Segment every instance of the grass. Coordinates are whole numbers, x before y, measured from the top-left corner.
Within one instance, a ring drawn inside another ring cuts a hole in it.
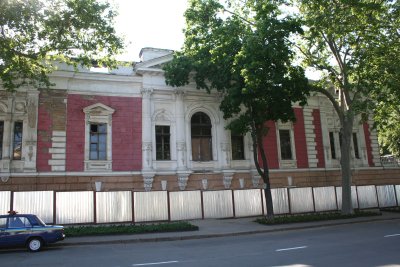
[[[130,234],[155,233],[168,232],[194,231],[198,230],[198,226],[193,225],[187,222],[172,222],[168,223],[149,224],[131,225],[121,225],[99,226],[83,226],[65,227],[65,233],[67,237],[89,236],[100,235],[107,235]]]
[[[275,216],[275,217],[271,219],[263,218],[257,219],[256,222],[267,225],[285,224],[290,223],[310,222],[317,221],[343,219],[360,217],[377,216],[381,215],[381,211],[355,211],[355,213],[350,215],[344,215],[339,212],[319,213],[306,214],[290,215]]]
[[[380,210],[390,212],[400,213],[400,207],[393,207],[391,208],[383,208]]]

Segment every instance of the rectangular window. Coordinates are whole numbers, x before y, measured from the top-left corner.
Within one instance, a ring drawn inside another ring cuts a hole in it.
[[[355,158],[360,159],[359,149],[358,144],[357,133],[353,133],[353,140],[354,154]]]
[[[170,126],[157,126],[155,127],[156,135],[156,160],[169,160],[171,159],[170,152]]]
[[[243,160],[245,159],[244,154],[244,140],[242,135],[231,135],[231,139],[232,159],[235,160]]]
[[[90,127],[90,152],[89,159],[92,160],[107,160],[107,124],[91,124]]]
[[[4,132],[4,121],[0,121],[0,159],[2,159],[3,144]]]
[[[13,160],[21,160],[22,150],[22,145],[23,127],[23,123],[21,122],[16,122],[14,123],[13,140]]]
[[[336,159],[336,152],[335,143],[334,136],[334,132],[329,132],[330,145],[331,151],[331,157],[332,159]]]
[[[292,160],[292,150],[291,143],[290,130],[279,130],[280,145],[281,153],[281,159],[284,160]]]

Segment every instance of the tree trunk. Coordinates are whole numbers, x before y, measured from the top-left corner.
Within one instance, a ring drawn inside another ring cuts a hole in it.
[[[347,112],[341,119],[342,120],[341,139],[342,143],[341,148],[341,162],[340,160],[341,165],[342,183],[342,214],[352,214],[353,212],[351,192],[352,179],[351,168],[351,150],[352,130],[353,126],[354,116],[351,112]]]
[[[256,133],[254,130],[252,134],[253,144],[254,161],[258,172],[262,178],[264,183],[264,194],[266,202],[267,214],[266,218],[270,219],[274,217],[273,205],[272,198],[270,182],[268,163],[263,145],[263,136],[260,134]],[[263,168],[260,167],[258,156],[258,151],[260,152],[262,164]]]

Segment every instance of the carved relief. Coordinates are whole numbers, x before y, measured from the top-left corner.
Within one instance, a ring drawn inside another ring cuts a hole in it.
[[[188,176],[189,175],[179,175],[178,178],[178,185],[180,190],[185,190],[186,186],[187,186]]]
[[[17,102],[15,105],[15,111],[18,112],[24,112],[25,110],[25,104],[22,102]]]
[[[145,191],[151,191],[153,182],[154,180],[154,176],[143,176],[144,186]]]
[[[30,128],[34,128],[36,127],[37,113],[37,109],[36,104],[34,99],[29,99],[28,102],[27,110],[28,112],[28,124]]]
[[[223,180],[223,182],[225,189],[229,189],[231,187],[231,183],[233,178],[233,175],[224,175]]]
[[[154,90],[151,88],[142,88],[141,93],[144,99],[145,98],[150,98]]]

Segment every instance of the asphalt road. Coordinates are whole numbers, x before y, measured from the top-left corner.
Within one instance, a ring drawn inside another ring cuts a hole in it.
[[[66,266],[126,267],[145,266],[173,267],[190,266],[259,266],[263,267],[278,266],[303,267],[314,266],[350,266],[355,267],[382,266],[387,267],[400,266],[400,221],[396,220],[326,227],[321,228],[232,237],[200,239],[196,240],[144,243],[62,247],[49,247],[38,253],[30,253],[23,250],[0,250],[0,267],[27,266],[61,267]]]

